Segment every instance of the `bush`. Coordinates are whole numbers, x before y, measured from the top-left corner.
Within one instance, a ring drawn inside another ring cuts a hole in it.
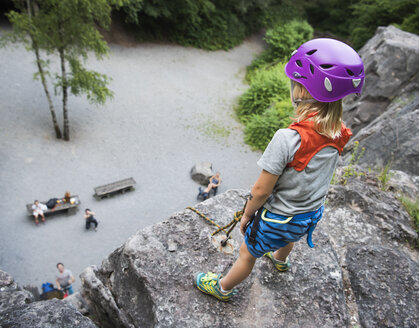
[[[262,150],[266,148],[275,133],[279,129],[288,127],[291,122],[290,116],[293,114],[293,108],[290,100],[275,103],[275,104],[267,109],[263,114],[251,116],[248,121],[244,132],[245,134],[245,142],[252,146],[252,148]]]
[[[231,0],[227,1],[221,0],[202,0],[198,1],[182,0],[126,0],[122,6],[121,11],[125,17],[126,22],[136,25],[138,32],[138,38],[144,40],[167,39],[185,46],[192,46],[211,50],[232,48],[242,42],[245,36],[256,31],[267,23],[267,16],[273,6],[277,6],[278,0]]]
[[[377,26],[387,26],[391,24],[401,24],[400,28],[407,28],[410,32],[419,33],[417,19],[419,15],[417,0],[401,0],[397,1],[391,0],[360,0],[353,6],[352,21],[352,31],[351,35],[353,46],[357,49],[361,48],[365,43],[369,39],[374,35]]]
[[[240,97],[237,112],[239,118],[243,123],[247,120],[249,116],[256,114],[262,114],[272,103],[287,99],[289,96],[290,83],[284,72],[284,63],[280,63],[280,64],[263,69],[255,72],[250,82],[250,88]]]
[[[311,39],[313,35],[313,28],[305,21],[297,20],[293,20],[286,23],[278,23],[273,28],[268,29],[264,38],[268,46],[268,48],[259,56],[252,63],[247,70],[247,75],[246,79],[251,79],[251,76],[255,70],[268,65],[289,59],[292,52],[305,42]]]
[[[405,18],[402,23],[399,27],[404,30],[408,32],[419,34],[419,4],[416,8],[415,12],[412,15]]]

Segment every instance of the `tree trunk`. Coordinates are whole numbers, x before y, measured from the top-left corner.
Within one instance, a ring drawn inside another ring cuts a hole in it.
[[[59,126],[57,120],[54,107],[52,101],[49,91],[47,87],[45,76],[40,59],[39,52],[39,50],[37,46],[35,41],[32,38],[33,47],[36,55],[36,59],[38,68],[40,75],[42,84],[44,88],[45,93],[48,100],[50,112],[52,117],[52,120],[54,127],[56,135],[56,138],[61,139],[62,137],[61,131]]]
[[[65,61],[64,49],[60,47],[59,52],[61,64],[62,83],[63,107],[63,115],[64,125],[63,129],[64,135],[64,140],[69,141],[70,139],[69,128],[68,107],[67,109],[68,91],[67,78],[66,74]]]
[[[44,71],[42,65],[39,52],[39,48],[37,43],[32,34],[29,34],[32,42],[32,46],[34,50],[36,57],[36,61],[41,79],[41,82],[43,86],[48,102],[53,124],[55,130],[56,136],[58,139],[62,138],[61,130],[60,129],[57,120],[54,107],[52,101],[47,85]],[[32,16],[32,12],[34,12],[33,3],[29,0],[27,0],[27,8],[28,14],[31,19]]]

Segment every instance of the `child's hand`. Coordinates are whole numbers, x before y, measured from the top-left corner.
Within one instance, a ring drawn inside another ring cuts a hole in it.
[[[243,214],[242,218],[240,222],[240,230],[243,236],[245,235],[245,232],[248,225],[251,220],[251,217],[246,215],[247,214]]]

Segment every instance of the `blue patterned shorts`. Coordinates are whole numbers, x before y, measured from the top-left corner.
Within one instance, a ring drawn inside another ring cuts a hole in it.
[[[314,247],[311,238],[312,233],[314,230],[318,221],[323,217],[324,206],[321,206],[318,210],[310,212],[299,214],[289,218],[270,212],[263,208],[262,216],[259,222],[256,237],[256,242],[254,246],[249,243],[249,239],[254,220],[248,227],[245,234],[245,242],[249,251],[254,257],[258,258],[271,251],[275,251],[285,246],[289,243],[298,241],[307,233],[307,241],[310,247]]]

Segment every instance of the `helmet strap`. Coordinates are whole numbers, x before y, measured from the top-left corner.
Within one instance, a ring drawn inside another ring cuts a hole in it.
[[[299,98],[295,99],[293,94],[294,86],[295,85],[294,80],[290,79],[291,83],[291,99],[293,107],[295,108],[301,103],[313,103],[317,102],[317,100],[313,98],[305,99]]]

